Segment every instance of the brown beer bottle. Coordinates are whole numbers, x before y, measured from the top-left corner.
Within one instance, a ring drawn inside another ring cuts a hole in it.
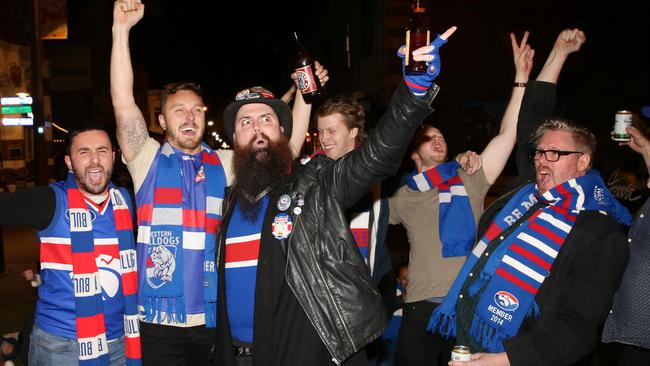
[[[430,33],[427,19],[426,18],[426,10],[421,3],[425,0],[413,0],[411,6],[411,15],[408,26],[406,30],[406,38],[405,71],[406,74],[419,74],[426,73],[427,66],[425,61],[416,62],[411,59],[413,50],[429,45],[430,41]]]
[[[304,101],[309,104],[311,104],[314,97],[320,95],[322,91],[322,87],[318,78],[315,73],[315,69],[314,60],[301,43],[296,32],[294,32],[293,37],[295,41],[297,50],[297,55],[294,70],[297,81],[298,87],[303,96]]]

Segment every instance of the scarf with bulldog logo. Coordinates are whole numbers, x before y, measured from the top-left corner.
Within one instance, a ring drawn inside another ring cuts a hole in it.
[[[185,294],[183,289],[184,255],[194,254],[189,258],[197,258],[192,268],[203,268],[203,299],[205,306],[205,318],[206,326],[211,328],[216,326],[216,291],[217,275],[215,263],[215,243],[217,230],[222,218],[221,213],[226,179],[224,170],[216,153],[205,144],[201,145],[202,152],[192,157],[176,150],[166,141],[160,151],[153,194],[148,196],[148,201],[141,205],[138,214],[139,224],[138,243],[146,246],[146,275],[141,287],[145,321],[163,321],[161,312],[165,312],[167,321],[186,322],[185,297],[192,294]],[[181,159],[193,159],[197,170],[194,183],[200,183],[205,186],[205,209],[199,209],[196,202],[188,197],[184,200]],[[203,256],[195,255],[197,251],[203,251]]]
[[[468,334],[488,352],[504,352],[503,340],[515,336],[524,319],[528,316],[537,316],[539,311],[534,299],[542,283],[549,274],[554,262],[573,226],[580,211],[585,210],[597,210],[612,215],[620,223],[629,225],[631,221],[630,213],[614,198],[598,174],[591,173],[568,181],[540,195],[535,184],[531,183],[519,190],[500,212],[472,251],[443,302],[432,314],[427,330],[436,331],[446,337],[456,337],[456,305],[461,291],[467,283],[467,293],[472,298],[479,296]],[[530,209],[532,214],[525,221],[513,219],[510,215],[514,212],[524,213]],[[512,230],[504,239],[499,236],[516,222],[521,225]],[[477,265],[482,256],[486,257],[483,268]],[[494,239],[502,240],[494,245],[490,245]]]

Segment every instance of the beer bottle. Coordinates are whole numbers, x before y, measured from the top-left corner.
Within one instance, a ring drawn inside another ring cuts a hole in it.
[[[430,33],[428,23],[426,17],[426,10],[421,3],[425,0],[413,0],[411,6],[411,14],[408,26],[406,30],[405,71],[406,74],[417,74],[426,73],[427,66],[425,61],[416,62],[411,59],[413,50],[429,45],[430,41]]]
[[[295,75],[298,82],[298,88],[302,94],[305,103],[311,104],[313,98],[321,94],[322,90],[322,87],[318,78],[315,73],[315,69],[314,60],[301,43],[296,32],[294,32],[293,37],[295,41],[297,50],[297,56],[294,68]]]

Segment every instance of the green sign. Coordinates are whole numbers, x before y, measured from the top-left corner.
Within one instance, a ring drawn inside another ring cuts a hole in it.
[[[2,106],[2,114],[17,114],[28,113],[32,113],[32,107],[30,106]]]

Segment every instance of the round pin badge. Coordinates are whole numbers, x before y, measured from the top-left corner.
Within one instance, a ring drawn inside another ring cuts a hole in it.
[[[274,218],[272,225],[272,233],[275,238],[279,240],[283,240],[288,238],[291,233],[293,228],[292,225],[292,220],[290,216],[286,213],[278,213]]]
[[[290,207],[291,203],[291,199],[289,195],[287,194],[282,194],[278,200],[277,204],[277,208],[281,211],[285,211]]]
[[[303,212],[302,211],[301,207],[297,206],[295,208],[294,206],[293,212],[295,215],[299,215]]]

